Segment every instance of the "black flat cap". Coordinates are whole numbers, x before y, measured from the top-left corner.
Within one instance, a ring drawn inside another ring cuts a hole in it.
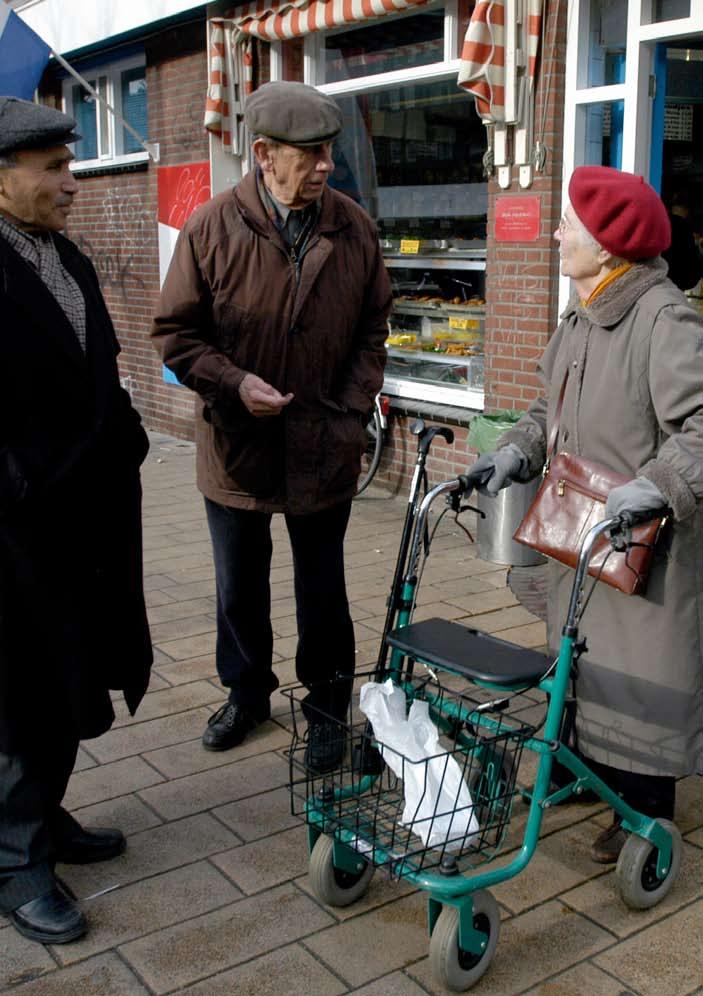
[[[75,132],[76,122],[73,118],[51,107],[8,96],[0,96],[0,156],[23,150],[47,148],[70,143],[80,139],[80,135]]]
[[[312,87],[298,82],[274,81],[263,85],[247,98],[245,105],[245,122],[251,134],[268,137],[287,144],[299,146],[313,146],[333,139],[342,129],[342,113],[333,100]]]

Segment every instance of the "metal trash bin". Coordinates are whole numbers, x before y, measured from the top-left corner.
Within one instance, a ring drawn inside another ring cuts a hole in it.
[[[478,554],[481,559],[502,565],[517,566],[530,566],[543,563],[545,559],[541,554],[522,544],[515,542],[512,537],[538,490],[540,482],[539,477],[526,484],[514,483],[504,489],[494,498],[477,494],[477,506],[485,515],[478,517],[476,541]],[[493,451],[499,437],[516,423],[523,412],[513,410],[505,410],[492,414],[477,415],[470,423],[468,441],[481,454]]]

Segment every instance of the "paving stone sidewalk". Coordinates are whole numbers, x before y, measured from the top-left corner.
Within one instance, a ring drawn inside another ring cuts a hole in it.
[[[342,910],[323,907],[309,891],[305,828],[291,815],[287,789],[288,701],[276,693],[272,718],[238,749],[222,753],[204,752],[198,740],[209,715],[224,700],[214,665],[215,605],[210,546],[201,498],[195,489],[193,446],[156,435],[144,472],[145,575],[156,660],[150,689],[136,717],[130,718],[120,699],[112,731],[82,745],[66,802],[85,825],[119,825],[129,837],[126,854],[105,864],[59,868],[89,915],[90,933],[77,943],[47,948],[24,939],[0,917],[0,992],[29,996],[126,996],[181,993],[222,996],[414,996],[443,993],[429,972],[425,896],[377,872],[364,899]],[[473,991],[481,996],[680,996],[703,992],[703,785],[692,777],[679,785],[677,820],[685,839],[682,869],[675,889],[659,907],[647,912],[629,912],[616,895],[613,872],[588,860],[588,844],[608,819],[604,805],[569,805],[548,811],[538,852],[523,874],[493,890],[504,917],[498,951],[489,972]],[[460,620],[524,646],[544,645],[544,625],[518,604],[506,586],[505,569],[480,560],[449,515],[441,522],[423,579],[416,619],[434,616]],[[347,548],[349,594],[356,628],[359,669],[374,663],[407,499],[372,488],[354,507]],[[282,684],[293,682],[296,625],[290,554],[284,527],[276,519],[272,593],[276,669]],[[527,808],[516,802],[515,823],[519,825]],[[529,764],[520,773],[529,781]]]

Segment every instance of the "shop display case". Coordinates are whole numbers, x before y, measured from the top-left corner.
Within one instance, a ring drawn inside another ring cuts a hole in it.
[[[483,383],[483,342],[485,323],[485,243],[475,240],[392,240],[385,237],[382,241],[385,262],[391,278],[394,295],[387,346],[388,352],[384,391],[401,397],[482,410],[484,398]]]

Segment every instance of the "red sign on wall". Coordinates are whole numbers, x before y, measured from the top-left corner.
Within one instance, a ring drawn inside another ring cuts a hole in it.
[[[541,198],[537,196],[497,196],[495,204],[495,240],[501,242],[524,242],[535,241],[540,237],[541,219]]]

